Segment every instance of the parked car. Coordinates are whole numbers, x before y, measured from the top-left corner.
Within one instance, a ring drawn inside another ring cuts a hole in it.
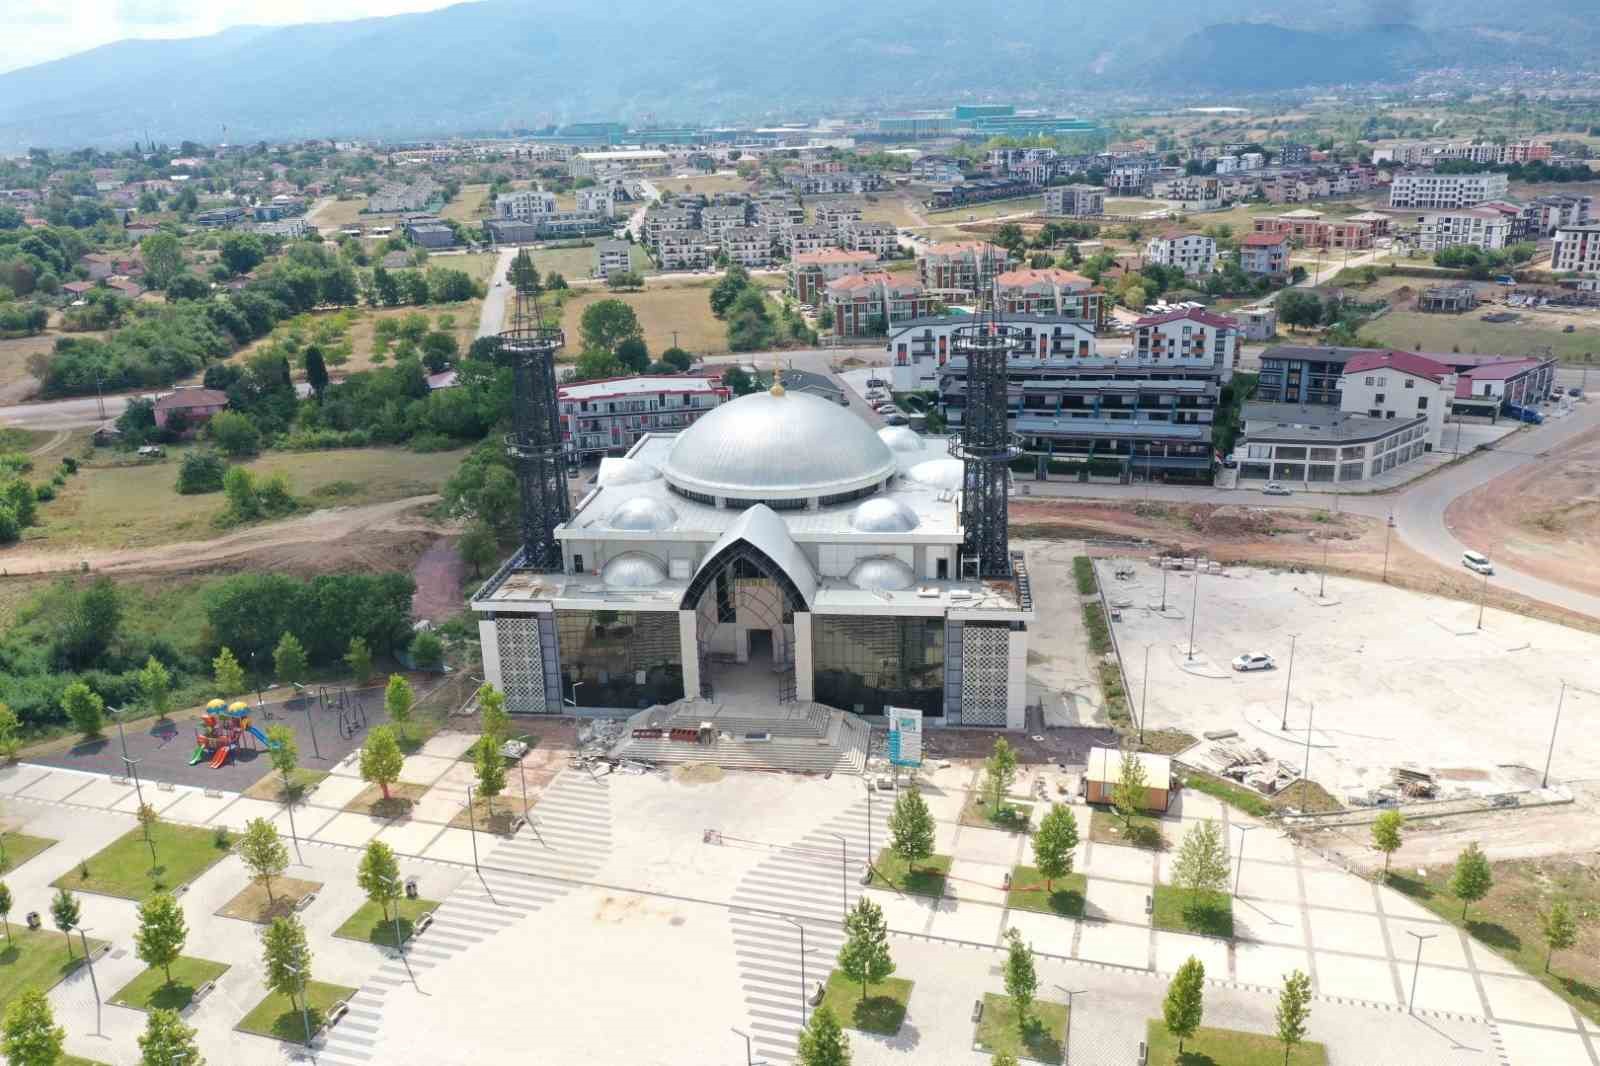
[[[138,458],[143,459],[163,458],[165,454],[164,448],[158,445],[146,445],[138,448],[136,453]]]
[[[1580,387],[1570,387],[1567,391],[1568,395],[1572,397],[1579,398],[1583,397],[1583,389]]]
[[[1275,669],[1275,662],[1272,656],[1264,653],[1245,653],[1235,658],[1231,664],[1233,669],[1240,672],[1258,670]]]
[[[884,415],[897,412],[896,406],[891,402],[877,404],[874,408],[875,412]]]
[[[1280,483],[1273,481],[1266,484],[1261,491],[1265,494],[1272,495],[1288,496],[1292,495],[1292,491]]]
[[[890,383],[882,378],[872,377],[867,380],[866,384],[871,389],[887,389]]]
[[[884,422],[890,426],[903,426],[909,424],[909,419],[902,414],[896,412],[885,415]]]
[[[1491,561],[1485,556],[1475,551],[1469,550],[1463,552],[1462,559],[1463,565],[1469,569],[1484,575],[1491,575],[1495,572]]]

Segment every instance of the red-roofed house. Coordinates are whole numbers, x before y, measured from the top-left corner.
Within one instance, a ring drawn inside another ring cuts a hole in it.
[[[1247,234],[1238,241],[1239,265],[1245,273],[1280,278],[1289,272],[1289,239],[1281,233],[1258,232]]]
[[[1187,233],[1178,229],[1170,229],[1151,238],[1146,247],[1145,254],[1147,261],[1154,264],[1179,267],[1187,275],[1210,273],[1214,270],[1216,259],[1216,243],[1214,238],[1201,234]]]
[[[849,251],[831,248],[795,255],[790,259],[787,269],[789,291],[803,304],[819,306],[824,302],[828,283],[847,276],[858,275],[878,264],[878,256],[868,251]]]
[[[184,426],[183,435],[191,435],[215,414],[225,409],[228,402],[227,394],[218,390],[195,386],[178,386],[173,391],[158,398],[155,403],[154,416],[157,427],[166,428],[169,420],[176,416]]]
[[[1055,268],[1034,269],[1029,268],[1003,272],[996,279],[996,297],[1000,310],[1007,313],[1048,314],[1078,319],[1099,325],[1103,315],[1103,294],[1089,278],[1063,269]]]
[[[1553,395],[1556,389],[1554,360],[1526,357],[1488,360],[1460,368],[1460,379],[1454,392],[1456,399],[1473,399],[1481,402],[1487,399],[1496,400],[1496,408],[1502,404],[1533,406]],[[1453,355],[1448,357],[1454,361],[1463,357]]]
[[[1237,366],[1240,353],[1240,335],[1238,325],[1233,319],[1200,309],[1188,309],[1140,318],[1134,325],[1135,351],[1138,361],[1143,364],[1180,365],[1192,366],[1209,365],[1220,371],[1230,371]]]
[[[833,314],[833,328],[836,336],[859,336],[877,333],[898,323],[931,314],[935,300],[914,280],[883,272],[875,272],[845,277],[827,284],[827,303]]]
[[[1340,405],[1342,411],[1372,418],[1410,420],[1420,416],[1427,419],[1427,450],[1438,447],[1443,433],[1444,422],[1457,388],[1457,375],[1453,367],[1428,356],[1411,352],[1390,350],[1361,352],[1346,361],[1341,378]]]

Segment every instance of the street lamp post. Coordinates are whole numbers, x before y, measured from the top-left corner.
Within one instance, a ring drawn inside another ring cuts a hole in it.
[[[291,829],[291,837],[295,845],[296,855],[300,865],[304,865],[303,857],[301,853],[293,814],[294,800],[286,781],[284,789],[286,808]]]
[[[1325,586],[1327,569],[1328,549],[1328,537],[1325,532],[1322,538],[1322,556],[1321,575],[1319,585],[1319,600],[1325,598]]]
[[[746,1062],[747,1066],[766,1066],[766,1059],[759,1063],[755,1062],[752,1057],[752,1046],[751,1037],[743,1031],[736,1028],[731,1028],[731,1031],[744,1039],[746,1050]]]
[[[1408,1003],[1408,1014],[1414,1012],[1414,1001],[1418,975],[1420,970],[1420,958],[1423,942],[1437,936],[1439,934],[1421,934],[1408,929],[1407,934],[1413,936],[1416,940],[1417,949],[1412,983]]]
[[[1079,994],[1087,994],[1088,989],[1071,990],[1057,983],[1055,987],[1068,996],[1068,1014],[1063,1043],[1063,1063],[1070,1063],[1070,1036],[1074,1003],[1074,997]]]
[[[311,739],[313,744],[314,754],[317,759],[321,760],[320,750],[315,730],[314,719],[311,709],[311,704],[308,699],[303,707],[308,723],[308,727]]]
[[[1150,652],[1154,643],[1146,645],[1144,659],[1140,708],[1139,735],[1139,741],[1142,746],[1144,739],[1144,728],[1148,713],[1148,673]]]
[[[1476,627],[1480,631],[1483,627],[1484,611],[1486,599],[1488,582],[1490,575],[1486,567],[1481,588],[1479,609]]]
[[[577,689],[586,682],[578,681],[574,681],[571,687],[572,693],[571,697],[566,701],[575,708],[578,706],[577,701]]]
[[[827,834],[835,837],[841,842],[841,895],[842,921],[848,919],[849,906],[848,908],[847,843],[846,837],[838,833]]]
[[[875,786],[870,778],[863,778],[863,784],[866,790],[867,800],[867,863],[870,868],[875,855],[872,844],[872,797]]]
[[[312,1042],[312,1032],[309,1019],[308,998],[308,990],[309,980],[303,983],[300,995],[300,1003],[305,1033],[305,1044],[309,1047]],[[300,967],[286,963],[284,967],[298,977],[305,977],[304,971]]]
[[[528,817],[529,805],[526,790],[525,768],[524,764],[525,754],[518,759],[519,777],[524,808],[524,820],[527,821]],[[520,739],[525,746],[528,742],[527,735],[523,735]]]
[[[1311,742],[1312,728],[1314,721],[1314,701],[1309,704],[1308,723],[1306,737],[1304,762],[1302,776],[1302,780],[1309,780],[1309,759],[1311,751]]]
[[[125,712],[122,708],[108,708],[118,725],[121,754],[121,758],[135,785],[140,807],[144,806],[141,784],[136,769],[137,761],[129,759],[122,717]]]
[[[80,927],[78,931],[90,977],[96,1010],[96,1035],[102,1035],[101,1019],[102,1005],[90,950],[87,940],[85,927]]]
[[[1163,615],[1167,607],[1166,599],[1167,585],[1167,580],[1169,568],[1163,564],[1162,569],[1162,582],[1161,605],[1160,610]]]
[[[1286,675],[1283,712],[1280,731],[1287,731],[1287,713],[1289,705],[1295,649],[1297,641],[1297,634],[1291,634],[1291,650]]]
[[[792,917],[784,916],[783,920],[794,926],[799,931],[800,941],[800,963],[801,967],[800,988],[800,1000],[802,1020],[802,1028],[806,1025],[807,1017],[807,985],[805,965],[806,951],[805,946],[804,925]]]
[[[1549,773],[1564,700],[1567,684],[1564,679],[1561,683],[1561,688],[1553,724],[1549,748],[1547,752],[1547,759],[1541,783],[1541,789],[1548,786]]]
[[[1382,583],[1387,583],[1387,571],[1390,549],[1390,542],[1395,524],[1393,514],[1390,514],[1387,519],[1382,579]]]
[[[1197,615],[1198,591],[1200,573],[1197,567],[1195,574],[1191,613],[1191,630],[1187,657],[1188,661],[1193,661],[1195,626],[1195,620]]]
[[[1237,857],[1235,885],[1233,895],[1238,898],[1240,882],[1242,877],[1242,863],[1246,833],[1260,826],[1242,824],[1234,827],[1240,831],[1241,835],[1239,849],[1239,853]]]
[[[469,817],[469,829],[473,855],[474,870],[480,872],[478,852],[476,841],[475,816],[473,808],[473,800],[472,787],[469,783],[466,788],[468,801],[467,806]]]

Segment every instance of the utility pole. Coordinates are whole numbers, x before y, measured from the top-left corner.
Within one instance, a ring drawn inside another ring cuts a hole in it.
[[[1387,571],[1390,549],[1390,542],[1395,524],[1392,512],[1388,517],[1386,525],[1386,533],[1383,566],[1382,583],[1387,583]]]
[[[1567,684],[1564,679],[1561,683],[1561,688],[1554,720],[1549,748],[1547,754],[1547,759],[1541,783],[1541,788],[1547,787],[1551,762],[1564,701],[1564,695]]]
[[[1297,643],[1297,634],[1291,634],[1291,650],[1286,675],[1283,712],[1280,731],[1287,731],[1287,712],[1289,707],[1290,693],[1290,687],[1292,680],[1292,673],[1296,643]]]
[[[1312,727],[1314,722],[1314,700],[1309,706],[1307,731],[1306,735],[1305,752],[1302,775],[1302,780],[1309,782],[1309,761],[1311,750]]]

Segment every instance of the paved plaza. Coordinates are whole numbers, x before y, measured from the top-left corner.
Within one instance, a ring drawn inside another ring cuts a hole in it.
[[[1039,952],[1042,999],[1082,988],[1070,1041],[1079,1061],[1133,1066],[1146,1019],[1158,1017],[1167,978],[1191,954],[1207,965],[1207,1022],[1269,1033],[1281,976],[1297,967],[1314,978],[1313,1038],[1325,1042],[1335,1065],[1593,1066],[1600,1033],[1535,981],[1401,896],[1327,865],[1266,826],[1247,833],[1233,941],[1153,930],[1144,901],[1170,874],[1171,854],[1085,841],[1074,863],[1088,878],[1084,919],[1008,910],[1003,876],[1031,856],[1024,836],[958,824],[975,772],[959,766],[926,771],[924,791],[938,824],[935,849],[954,858],[945,899],[911,897],[859,884],[865,855],[886,845],[891,795],[868,793],[861,778],[732,773],[712,781],[665,774],[599,776],[540,765],[531,826],[508,838],[479,835],[476,873],[470,832],[444,825],[465,800],[467,735],[443,734],[406,762],[406,779],[430,787],[409,820],[383,820],[339,810],[360,788],[351,766],[339,767],[295,812],[301,859],[289,874],[325,884],[304,914],[321,978],[358,988],[348,1016],[317,1042],[313,1060],[350,1066],[382,1062],[477,1063],[536,1053],[543,1061],[641,1064],[740,1061],[743,1030],[769,1063],[793,1060],[803,984],[826,977],[838,948],[841,911],[866,891],[885,908],[900,976],[916,982],[905,1024],[894,1038],[851,1032],[857,1063],[987,1064],[989,1056],[972,1050],[971,1002],[1000,991],[1003,931],[1016,926]],[[6,823],[61,842],[7,877],[22,911],[48,900],[48,882],[134,825],[125,788],[99,776],[23,764],[0,772]],[[245,881],[234,856],[201,875],[183,898],[192,929],[189,952],[233,965],[190,1019],[211,1062],[280,1063],[298,1049],[231,1029],[263,992],[256,929],[214,913]],[[443,901],[434,924],[399,955],[330,935],[361,901],[353,876],[361,845],[375,837],[392,842],[428,897]],[[80,970],[51,993],[72,1052],[114,1064],[137,1062],[138,1012],[107,1005],[99,1038],[86,973]],[[289,828],[282,806],[179,787],[157,793],[169,820],[236,827],[258,814]],[[132,902],[85,895],[85,923],[114,946],[95,966],[104,993],[143,968],[131,955]],[[1199,794],[1185,793],[1162,828],[1173,849],[1189,825],[1215,818],[1234,848],[1250,821]],[[1056,772],[1025,771],[1015,794],[1055,793]],[[1416,972],[1416,1013],[1406,1013],[1415,956],[1413,932],[1430,935]],[[519,782],[513,770],[505,800],[516,802]],[[1090,809],[1075,807],[1086,838]]]

